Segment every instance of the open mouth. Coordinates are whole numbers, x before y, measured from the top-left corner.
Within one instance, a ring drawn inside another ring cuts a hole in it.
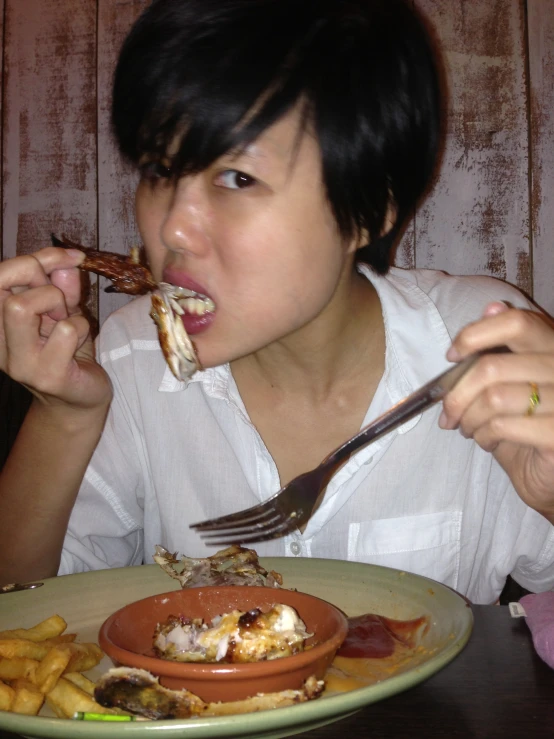
[[[162,282],[158,284],[158,289],[152,294],[152,308],[150,314],[157,325],[160,344],[165,358],[175,377],[179,380],[189,379],[201,366],[195,347],[186,330],[184,321],[185,317],[194,321],[202,321],[215,312],[215,303],[208,297],[185,288]]]
[[[159,288],[166,298],[173,311],[179,315],[187,314],[191,315],[202,316],[208,313],[213,313],[216,307],[214,302],[211,298],[183,287],[171,285],[170,283],[160,282]]]

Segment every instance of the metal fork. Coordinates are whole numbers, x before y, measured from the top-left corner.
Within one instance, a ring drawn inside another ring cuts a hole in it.
[[[192,529],[200,532],[202,538],[216,546],[238,543],[247,544],[279,538],[299,528],[308,521],[316,508],[320,495],[341,462],[357,450],[384,435],[441,400],[456,384],[461,378],[484,354],[509,352],[506,347],[499,347],[471,355],[443,373],[395,405],[326,457],[318,467],[295,478],[265,502],[239,512],[190,525]]]

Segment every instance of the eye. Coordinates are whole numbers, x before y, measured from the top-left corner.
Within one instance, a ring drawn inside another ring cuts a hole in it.
[[[151,161],[149,162],[145,162],[139,166],[139,170],[141,178],[151,183],[155,183],[162,180],[167,180],[171,179],[173,175],[171,167],[163,164],[162,162],[156,161]]]
[[[257,182],[255,179],[249,175],[243,172],[237,170],[229,169],[218,174],[214,182],[215,186],[231,189],[242,189],[250,187]]]

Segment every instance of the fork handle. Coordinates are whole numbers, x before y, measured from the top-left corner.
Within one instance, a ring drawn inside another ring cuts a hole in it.
[[[357,434],[325,458],[322,463],[325,468],[333,467],[362,447],[388,433],[436,403],[443,398],[481,357],[488,354],[508,353],[511,351],[505,346],[500,346],[495,348],[476,353],[467,357],[405,398],[364,428]]]

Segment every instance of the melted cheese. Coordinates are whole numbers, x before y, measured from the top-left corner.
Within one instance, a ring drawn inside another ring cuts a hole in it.
[[[304,649],[304,642],[309,636],[304,623],[294,609],[287,605],[277,604],[268,613],[262,613],[258,610],[243,613],[237,610],[214,618],[211,625],[201,622],[184,623],[175,618],[159,628],[153,645],[164,658],[189,662],[251,662],[263,660],[269,660],[292,655]]]

